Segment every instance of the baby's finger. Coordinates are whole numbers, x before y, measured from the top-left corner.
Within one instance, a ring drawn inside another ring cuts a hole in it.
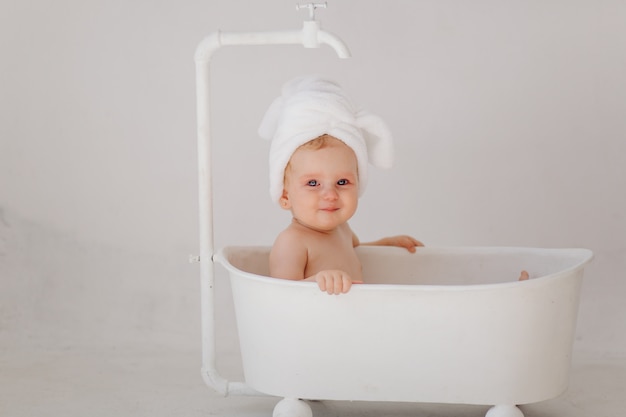
[[[342,293],[346,293],[350,290],[352,283],[352,281],[348,276],[344,275],[342,279],[343,286],[342,291]]]
[[[320,277],[322,278],[317,278],[317,280],[318,286],[321,291],[326,291],[326,282],[324,277]]]
[[[333,276],[331,275],[326,277],[327,282],[326,284],[327,292],[329,295],[336,294],[336,282]]]
[[[422,247],[424,246],[423,243],[414,238],[407,236],[408,242],[409,242],[409,246],[407,246],[407,249],[410,251],[408,252],[415,253],[416,251],[416,247]]]
[[[416,239],[410,236],[406,236],[406,238],[410,243],[413,246],[424,246],[423,243]]]
[[[344,278],[340,275],[341,276],[336,276],[334,280],[334,294],[336,294],[337,295],[342,293],[344,288]]]

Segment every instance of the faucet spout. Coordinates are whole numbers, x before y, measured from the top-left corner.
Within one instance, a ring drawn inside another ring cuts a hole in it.
[[[310,20],[304,22],[302,33],[302,42],[305,48],[317,48],[321,44],[326,44],[333,48],[340,58],[348,58],[352,56],[346,44],[337,36],[321,29],[319,21]]]
[[[329,32],[322,30],[318,32],[318,39],[320,43],[328,45],[334,49],[337,54],[339,58],[345,59],[351,57],[351,54],[347,46],[340,38],[333,34]]]

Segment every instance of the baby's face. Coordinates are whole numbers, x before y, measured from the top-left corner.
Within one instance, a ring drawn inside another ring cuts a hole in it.
[[[325,147],[318,149],[299,148],[292,156],[290,164],[285,173],[285,188],[280,201],[283,208],[290,209],[295,219],[300,223],[315,230],[329,232],[350,219],[356,210],[358,202],[358,179],[357,160],[353,150],[337,139],[332,139]]]

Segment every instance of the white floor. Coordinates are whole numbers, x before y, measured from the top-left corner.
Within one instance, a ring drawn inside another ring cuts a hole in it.
[[[203,384],[199,372],[199,351],[186,351],[163,348],[118,347],[94,348],[83,347],[47,348],[40,346],[35,348],[3,349],[0,354],[0,416],[151,416],[227,416],[270,417],[278,398],[220,397]],[[573,365],[570,387],[566,393],[557,399],[521,407],[526,417],[622,417],[624,412],[626,387],[626,363],[624,359],[577,354]],[[427,404],[348,402],[312,402],[314,417],[341,416],[368,416],[479,417],[485,414],[488,407],[478,406]]]

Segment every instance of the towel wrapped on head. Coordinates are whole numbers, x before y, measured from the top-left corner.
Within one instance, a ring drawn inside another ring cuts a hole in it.
[[[292,155],[298,147],[320,136],[326,134],[342,141],[354,151],[357,161],[359,180],[359,196],[363,193],[367,184],[367,174],[368,162],[379,168],[390,168],[393,162],[393,145],[390,130],[382,119],[356,107],[337,83],[317,76],[303,76],[291,80],[283,86],[281,96],[275,99],[266,112],[258,131],[260,136],[271,141],[269,161],[270,195],[273,201],[278,202],[283,192],[284,171]]]

